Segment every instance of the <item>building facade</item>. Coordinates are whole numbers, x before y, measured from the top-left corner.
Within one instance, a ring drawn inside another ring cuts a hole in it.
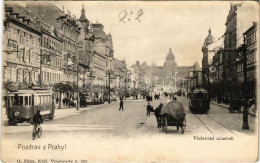
[[[177,62],[175,61],[175,57],[171,49],[169,49],[169,51],[167,55],[163,66],[157,66],[156,63],[152,63],[151,67],[145,62],[143,62],[140,66],[139,62],[135,65],[138,67],[139,65],[139,81],[143,81],[143,83],[139,83],[139,86],[143,88],[149,85],[149,87],[155,90],[156,91],[176,91],[176,89],[181,88],[187,88],[188,77],[189,73],[193,68],[193,66],[177,66]]]
[[[59,33],[51,26],[41,21],[37,21],[41,32],[42,33],[41,37],[40,48],[40,59],[41,63],[40,67],[41,71],[40,85],[50,85],[61,82],[62,80],[63,73],[62,64],[63,59],[62,52],[62,47],[63,41],[61,37],[61,33]]]
[[[59,33],[62,40],[62,65],[63,73],[61,81],[67,82],[65,81],[72,82],[76,82],[77,78],[77,64],[68,64],[69,61],[72,61],[74,63],[78,63],[78,39],[80,32],[79,27],[79,23],[75,16],[70,14],[72,13],[69,11],[66,13],[58,8],[58,7],[51,3],[26,3],[26,9],[38,15],[39,19],[47,24],[53,28],[54,28],[54,33]],[[52,44],[48,46],[54,46],[50,41],[52,40],[48,40],[46,44]]]
[[[23,83],[26,84],[38,85],[40,70],[40,53],[41,33],[38,27],[35,19],[31,16],[30,12],[23,7],[15,3],[5,3],[5,19],[4,26],[5,26],[3,36],[4,39],[3,44],[3,61],[4,59],[3,65],[4,81],[9,81],[21,84]]]
[[[257,32],[258,32],[257,28],[257,24],[255,21],[252,26],[244,33],[246,37],[246,41],[245,42],[247,50],[246,54],[247,56],[247,83],[248,81],[247,87],[249,94],[248,93],[249,98],[254,99],[256,99],[256,82],[257,78],[256,74],[257,74],[256,70],[257,66],[257,55],[255,54],[259,54],[258,49],[257,42],[258,44]],[[237,60],[237,68],[238,82],[242,87],[244,80],[244,75],[243,62],[243,58],[241,58]]]

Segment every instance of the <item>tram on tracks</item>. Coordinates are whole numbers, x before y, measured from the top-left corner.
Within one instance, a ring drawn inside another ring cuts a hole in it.
[[[43,119],[52,119],[54,118],[55,108],[54,97],[52,90],[45,89],[39,88],[32,88],[34,89],[29,89],[19,90],[15,92],[5,94],[5,98],[6,102],[7,114],[9,124],[14,125],[25,122],[31,123],[34,115],[37,111],[38,110],[40,110],[41,116],[42,114]]]
[[[190,94],[189,107],[190,111],[193,113],[203,113],[207,114],[210,108],[210,99],[208,97],[208,91],[204,89],[200,88],[195,88],[197,89],[192,90]]]

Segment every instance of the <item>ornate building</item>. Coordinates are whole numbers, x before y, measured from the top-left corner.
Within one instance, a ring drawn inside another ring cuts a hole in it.
[[[151,87],[155,87],[158,90],[169,90],[167,91],[178,89],[178,87],[182,87],[187,86],[187,78],[189,73],[193,68],[193,66],[177,66],[177,62],[175,61],[175,57],[171,49],[169,49],[169,51],[166,57],[166,59],[163,66],[157,66],[156,63],[152,63],[152,65],[148,66],[145,62],[141,64],[140,72],[144,71],[143,76],[139,76],[140,80],[147,81],[147,77],[149,82],[150,83],[146,83],[145,85],[149,84]]]
[[[78,49],[82,67],[86,67],[82,74],[83,78],[86,78],[91,72],[91,76],[94,80],[91,81],[91,84],[93,89],[93,93],[95,93],[95,96],[102,96],[105,91],[106,87],[109,83],[108,77],[112,78],[113,74],[113,62],[114,58],[113,53],[114,53],[113,48],[113,43],[111,33],[107,34],[104,32],[104,28],[103,24],[97,22],[92,24],[86,17],[85,12],[84,5],[81,11],[81,15],[79,20],[80,26],[79,45]],[[86,81],[89,85],[90,81]]]
[[[207,89],[208,85],[207,82],[208,84],[208,79],[209,69],[208,65],[209,61],[209,57],[208,46],[213,43],[213,39],[214,39],[212,35],[211,34],[211,29],[209,29],[208,34],[208,35],[205,40],[204,43],[204,45],[202,47],[203,56],[202,61],[202,86]]]

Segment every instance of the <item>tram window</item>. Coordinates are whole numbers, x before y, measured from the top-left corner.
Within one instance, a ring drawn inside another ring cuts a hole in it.
[[[43,102],[45,105],[46,101],[46,96],[43,96]]]
[[[39,101],[39,104],[43,103],[42,102],[40,94],[38,97]]]
[[[17,99],[17,104],[18,106],[22,106],[23,104],[23,96],[18,96]]]
[[[32,105],[32,98],[33,97],[29,96],[29,105]]]
[[[44,104],[44,96],[41,96],[41,104]]]
[[[32,97],[32,104],[34,107],[34,94]]]
[[[46,95],[44,96],[45,100],[45,104],[48,103],[48,99]]]
[[[28,104],[28,96],[25,96],[24,103],[25,106],[29,105]]]

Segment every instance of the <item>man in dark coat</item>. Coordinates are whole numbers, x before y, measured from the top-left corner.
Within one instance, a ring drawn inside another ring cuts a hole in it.
[[[32,124],[33,122],[33,131],[36,132],[37,127],[40,127],[40,124],[44,123],[43,122],[42,115],[41,117],[40,110],[39,111],[38,109],[36,114],[34,114]]]
[[[148,103],[147,108],[147,116],[151,117],[150,116],[150,112],[153,110],[151,105],[149,104],[151,103]]]
[[[119,111],[122,109],[123,112],[123,99],[120,99],[120,106]]]

